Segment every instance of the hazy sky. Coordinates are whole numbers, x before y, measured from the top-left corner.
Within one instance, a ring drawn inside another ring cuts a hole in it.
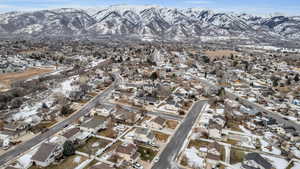
[[[99,7],[119,4],[138,5],[157,5],[165,7],[169,7],[190,8],[188,7],[206,8],[219,11],[224,11],[243,12],[255,14],[267,14],[280,13],[290,15],[300,15],[300,0],[0,0],[0,11],[2,12],[18,10],[18,11],[29,10],[45,9],[62,8],[84,8]]]

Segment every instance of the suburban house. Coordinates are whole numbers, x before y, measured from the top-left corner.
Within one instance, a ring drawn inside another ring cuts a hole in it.
[[[222,147],[219,143],[215,142],[211,143],[210,143],[207,148],[208,148],[207,152],[207,156],[208,162],[209,160],[212,164],[213,163],[221,160],[221,155]]]
[[[26,134],[27,124],[23,123],[12,123],[8,124],[5,124],[3,127],[3,131],[0,132],[5,133],[6,133],[14,138],[17,138]]]
[[[245,169],[275,169],[275,166],[274,168],[270,162],[269,162],[259,154],[257,153],[248,153],[245,157],[243,162],[242,163],[242,168]]]
[[[134,140],[145,143],[150,144],[154,144],[155,142],[155,136],[153,132],[149,129],[145,128],[137,128],[135,131],[134,136]]]
[[[225,117],[219,115],[217,116],[212,116],[214,117],[210,119],[209,122],[209,128],[212,129],[216,129],[220,130],[223,129],[223,128],[225,124]]]
[[[93,118],[80,125],[80,129],[86,131],[88,131],[95,134],[96,133],[100,130],[103,129],[107,128],[107,121],[102,119],[97,118]]]
[[[63,134],[62,136],[67,140],[74,142],[76,139],[76,135],[80,132],[80,128],[74,128],[70,129]]]
[[[131,143],[124,143],[120,145],[116,148],[115,153],[124,160],[127,161],[131,162],[133,163],[137,161],[140,156],[140,155],[137,151],[138,147],[135,144]]]
[[[222,137],[221,130],[214,128],[212,129],[208,129],[209,138],[217,139],[221,139]]]
[[[159,117],[157,117],[149,122],[148,124],[153,128],[157,129],[161,129],[165,127],[166,119],[163,118],[158,116]]]
[[[101,107],[95,109],[96,114],[101,116],[108,117],[109,116],[111,111],[112,111],[112,109],[108,109],[104,107],[103,107],[99,106]]]
[[[74,127],[76,128],[72,128],[63,133],[62,136],[65,140],[68,140],[74,142],[80,143],[84,143],[90,136],[91,135],[90,132],[80,130],[80,128]]]
[[[123,123],[127,123],[132,124],[136,123],[139,119],[141,117],[140,114],[126,110],[122,108],[120,109],[118,109],[114,112],[113,113],[114,118],[118,121],[117,122]]]
[[[42,143],[38,150],[31,158],[31,159],[33,162],[35,164],[42,167],[46,167],[48,166],[58,158],[62,155],[63,148],[60,145],[51,143]]]

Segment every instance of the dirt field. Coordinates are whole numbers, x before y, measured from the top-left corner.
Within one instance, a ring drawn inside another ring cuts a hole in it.
[[[178,124],[178,122],[173,120],[167,120],[166,123],[167,128],[173,129],[177,129],[176,128]]]
[[[0,91],[4,89],[10,88],[11,83],[14,81],[18,80],[22,80],[30,78],[34,76],[40,75],[54,71],[53,70],[53,68],[30,68],[22,72],[8,73],[4,74],[0,74]]]
[[[240,53],[238,53],[238,52],[230,50],[218,50],[214,51],[206,51],[204,52],[207,56],[212,57],[219,57],[217,58],[225,56],[226,57],[230,57],[232,53],[233,54],[235,55]]]

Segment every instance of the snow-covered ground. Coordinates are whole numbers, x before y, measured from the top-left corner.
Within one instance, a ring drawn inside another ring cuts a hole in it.
[[[100,145],[99,142],[96,142],[92,144],[93,149],[94,148],[99,146]]]
[[[202,168],[204,163],[204,159],[198,156],[198,150],[196,148],[192,147],[193,148],[187,149],[186,148],[185,155],[187,159],[188,165],[189,167],[198,168]]]
[[[69,96],[70,92],[75,90],[79,87],[77,86],[72,85],[73,82],[77,80],[78,80],[79,77],[78,76],[74,76],[70,78],[62,83],[61,83],[59,87],[54,89],[53,90],[54,93],[61,93],[66,96]]]
[[[300,158],[300,150],[299,150],[295,147],[291,148],[293,150],[291,150],[294,155],[298,158]]]
[[[300,162],[295,162],[293,167],[290,169],[300,169]]]
[[[253,146],[253,142],[252,144],[251,140],[247,141],[241,141],[239,144],[240,146],[254,149],[256,148],[254,144]]]
[[[272,150],[271,151],[267,148],[265,148],[271,145],[266,141],[264,139],[260,139],[262,150],[262,151],[274,154],[279,155],[281,154],[281,150],[276,147],[273,147],[272,145]]]
[[[248,135],[252,135],[252,132],[244,127],[245,126],[239,125],[239,127],[244,133]]]
[[[275,51],[280,50],[282,52],[300,52],[300,49],[294,49],[286,48],[282,48],[274,46],[272,46],[264,45],[266,46],[262,45],[239,45],[240,47],[244,47],[254,49],[258,49],[271,50]]]
[[[104,61],[106,60],[103,59],[97,59],[99,60],[95,60],[90,63],[90,66],[93,67],[97,66],[99,64]]]
[[[277,169],[285,169],[288,165],[288,161],[284,159],[274,157],[263,155],[261,156],[263,157],[269,160],[269,161],[273,166],[274,167]]]
[[[47,98],[40,102],[36,103],[32,106],[27,105],[20,109],[22,110],[18,111],[20,112],[13,115],[13,119],[17,121],[18,120],[22,120],[26,119],[27,121],[32,120],[34,120],[29,118],[30,117],[36,114],[37,114],[39,108],[41,108],[43,103],[47,104],[48,106],[53,104],[54,100],[55,99],[51,97],[47,97]]]
[[[73,160],[73,162],[78,164],[79,163],[81,162],[81,156],[76,156]]]
[[[33,105],[26,105],[20,109],[19,113],[16,113],[13,117],[14,120],[23,120],[32,116],[38,113],[38,109],[41,108],[43,103],[44,103],[49,106],[52,105],[55,100],[52,94],[51,96],[46,97],[41,101],[36,103]],[[73,82],[77,80],[78,80],[79,76],[74,76],[63,82],[56,88],[52,90],[52,93],[61,93],[66,96],[69,96],[70,92],[75,90],[79,88],[78,87],[77,85],[72,85]],[[26,120],[30,120],[32,119],[28,119]]]
[[[29,168],[31,165],[31,157],[38,151],[38,147],[35,148],[27,153],[23,155],[17,160],[17,164],[13,167],[20,168]]]

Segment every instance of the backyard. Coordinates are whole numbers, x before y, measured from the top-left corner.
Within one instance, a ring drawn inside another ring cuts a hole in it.
[[[102,139],[96,138],[97,137],[93,137],[89,139],[88,140],[88,141],[78,149],[78,151],[89,154],[94,155],[95,155],[95,153],[99,150],[103,148],[110,143],[110,141]]]
[[[154,158],[158,152],[153,150],[152,149],[141,146],[139,146],[138,149],[138,151],[141,155],[141,160],[149,162],[151,162]]]
[[[76,155],[72,155],[74,156],[67,157],[59,163],[50,165],[51,166],[45,167],[43,168],[45,169],[73,169],[77,167],[79,165],[84,161],[88,159],[87,158],[82,156]],[[39,169],[41,168],[35,165],[33,165],[33,166],[28,169]]]

